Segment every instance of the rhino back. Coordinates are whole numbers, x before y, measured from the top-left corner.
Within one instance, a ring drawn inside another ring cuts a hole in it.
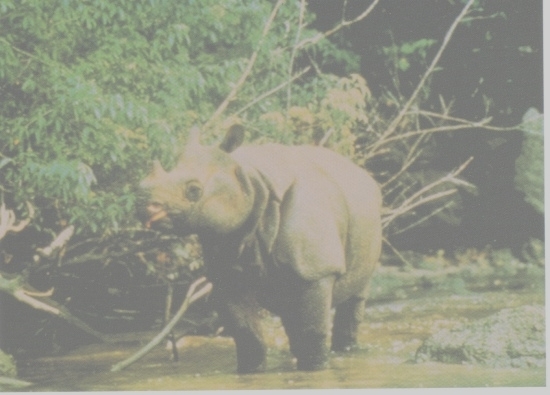
[[[380,240],[380,193],[377,184],[368,173],[347,159],[327,149],[313,146],[300,146],[290,147],[274,144],[243,147],[233,152],[233,158],[243,166],[252,167],[264,176],[272,191],[282,203],[282,221],[284,225],[277,239],[277,259],[290,265],[303,278],[312,280],[331,273],[346,275],[341,288],[355,288],[352,283],[362,283],[372,272],[378,259]],[[307,256],[310,264],[303,263],[302,256]]]
[[[363,169],[356,165],[350,160],[328,149],[314,146],[285,146],[277,144],[265,144],[267,145],[241,147],[232,154],[233,158],[242,165],[253,167],[268,178],[280,199],[292,183],[321,173],[332,180],[340,189],[345,196],[348,204],[352,210],[356,208],[362,212],[368,206],[373,215],[379,215],[379,208],[381,204],[381,197],[379,189],[373,178]]]

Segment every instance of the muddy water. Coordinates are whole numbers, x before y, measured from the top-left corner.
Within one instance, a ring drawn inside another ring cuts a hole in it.
[[[140,342],[87,346],[60,357],[37,359],[19,364],[20,378],[36,383],[24,391],[139,390],[204,390],[229,389],[378,388],[461,387],[478,387],[545,386],[545,368],[519,369],[497,369],[477,366],[434,363],[414,364],[410,362],[423,340],[436,331],[486,316],[503,308],[544,302],[544,292],[524,291],[516,293],[502,291],[498,292],[469,293],[462,295],[433,295],[372,305],[367,308],[365,322],[361,325],[359,339],[364,348],[348,354],[332,354],[330,362],[330,369],[320,372],[296,372],[280,322],[274,317],[265,318],[264,327],[269,348],[267,372],[261,374],[241,375],[234,374],[236,365],[234,347],[230,339],[224,338],[189,337],[180,343],[180,362],[172,362],[170,351],[160,346],[141,360],[123,371],[116,373],[109,372],[111,365],[134,353],[140,346]],[[141,345],[150,339],[144,336]]]

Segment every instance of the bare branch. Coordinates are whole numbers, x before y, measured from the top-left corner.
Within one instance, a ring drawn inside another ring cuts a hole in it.
[[[443,114],[422,110],[415,112],[415,113],[429,117],[437,118],[448,121],[452,121],[468,125],[471,127],[477,127],[485,129],[485,130],[501,132],[516,131],[521,129],[522,124],[506,127],[493,126],[488,123],[493,119],[490,117],[485,118],[480,121],[471,121],[466,119],[453,117],[448,115],[447,113]]]
[[[312,37],[304,40],[297,45],[296,48],[300,49],[318,42],[322,39],[327,37],[335,33],[343,28],[358,22],[366,18],[370,14],[377,4],[378,4],[379,0],[374,0],[368,8],[361,14],[352,20],[346,21],[344,20],[333,28],[323,33],[319,33]]]
[[[423,194],[441,184],[447,182],[454,180],[456,176],[460,174],[469,164],[473,159],[473,157],[471,157],[466,161],[454,171],[426,186],[422,188],[407,199],[403,203],[404,205],[410,203]]]
[[[34,208],[28,201],[27,204],[29,214],[27,219],[23,220],[16,224],[16,217],[14,211],[6,209],[5,203],[0,204],[0,240],[5,237],[8,232],[12,232],[16,233],[22,230],[29,224],[32,219],[34,215]]]
[[[275,93],[302,76],[312,69],[310,65],[308,67],[295,74],[292,78],[286,81],[272,89],[262,94],[246,105],[237,111],[234,115],[238,115],[242,113],[251,107],[267,97]]]
[[[476,128],[481,128],[494,131],[508,131],[517,130],[517,127],[504,128],[494,127],[487,125],[491,120],[490,117],[478,122],[473,122],[464,120],[464,123],[457,125],[445,125],[432,128],[409,132],[397,135],[391,137],[381,138],[366,148],[369,153],[364,158],[369,159],[376,155],[378,149],[382,146],[394,141],[403,140],[416,136],[435,133],[448,132]]]
[[[249,59],[246,67],[239,79],[233,86],[230,92],[203,127],[206,129],[212,125],[227,108],[231,101],[233,100],[251,72],[255,63],[263,42],[279,9],[286,0],[279,0],[274,7],[271,14],[266,23],[263,30],[262,35],[257,45],[257,48]],[[343,19],[342,22],[327,32],[320,33],[311,38],[303,40],[292,47],[293,54],[307,46],[314,44],[338,31],[343,28],[358,22],[367,17],[378,3],[380,0],[374,0],[370,6],[361,14],[355,18],[347,21]],[[257,98],[252,102],[236,112],[237,115],[241,113],[266,97],[278,91],[298,78],[310,69],[309,67],[284,83]],[[302,12],[305,12],[305,6],[306,2],[302,0],[301,13],[300,19],[303,20]],[[300,29],[296,37],[299,38]],[[301,22],[299,30],[302,26]]]
[[[55,252],[59,250],[65,246],[73,235],[75,230],[74,226],[70,225],[70,226],[66,228],[61,232],[59,234],[52,242],[49,246],[42,248],[37,248],[37,252],[43,257],[47,258],[52,256]]]
[[[297,49],[296,45],[300,38],[303,27],[304,26],[303,21],[305,12],[306,4],[306,0],[301,0],[300,9],[299,22],[295,40],[295,44],[292,50],[291,56],[288,68],[289,82],[287,85],[287,109],[286,114],[288,119],[288,111],[291,105],[291,90],[292,86],[290,82],[292,79],[292,72],[294,65],[294,60],[296,55]]]
[[[60,318],[102,341],[109,341],[108,337],[88,326],[87,324],[71,314],[67,309],[49,298],[53,290],[45,292],[40,292],[34,289],[27,284],[22,276],[16,276],[10,279],[9,275],[0,272],[0,291],[10,295],[19,301],[38,310],[43,311],[56,317]]]
[[[320,141],[319,140],[318,146],[324,146],[330,137],[334,132],[334,128],[330,128],[324,135]]]
[[[494,19],[500,17],[501,17],[505,14],[502,12],[496,12],[492,14],[487,16],[477,16],[464,18],[462,22],[470,22],[476,20],[483,20]]]
[[[377,142],[381,143],[385,143],[387,137],[393,134],[401,121],[405,115],[409,110],[411,106],[426,83],[428,79],[433,72],[448,44],[456,29],[460,22],[465,16],[475,0],[469,0],[452,24],[447,32],[439,49],[431,63],[413,92],[406,103],[401,109],[398,115],[396,116],[382,135],[382,138]],[[378,143],[374,143],[374,148],[378,147]]]
[[[413,267],[412,266],[412,265],[395,247],[386,239],[388,238],[383,237],[382,240],[387,245],[390,247],[395,254],[405,265]]]
[[[207,278],[201,277],[191,285],[181,306],[170,322],[165,326],[161,332],[157,335],[145,346],[132,356],[112,366],[111,372],[119,371],[134,363],[145,355],[157,345],[167,336],[169,335],[173,328],[181,318],[191,304],[202,297],[208,294],[212,289],[212,283],[205,283],[202,288],[195,292],[196,288],[205,282]]]
[[[394,236],[402,233],[419,225],[424,222],[433,217],[442,211],[454,205],[456,203],[453,201],[449,201],[444,205],[438,208],[429,214],[421,218],[413,223],[403,228],[391,234]]]
[[[458,190],[454,188],[436,193],[428,196],[421,196],[429,191],[442,184],[448,182],[458,185],[464,185],[461,181],[456,178],[469,164],[474,159],[471,157],[466,161],[453,172],[427,185],[416,192],[402,202],[399,207],[390,210],[389,215],[382,220],[384,228],[388,226],[394,219],[403,214],[410,211],[419,206],[450,195],[456,193]]]
[[[459,191],[455,188],[447,190],[424,197],[413,203],[407,205],[403,205],[396,209],[392,211],[392,214],[382,220],[383,228],[386,228],[394,219],[403,214],[412,210],[417,207],[453,194]]]
[[[422,150],[415,152],[416,144],[410,150],[405,161],[400,170],[391,177],[381,185],[382,189],[389,185],[403,174],[411,165],[415,163],[415,162],[421,154]],[[426,135],[422,134],[418,140],[418,142]]]

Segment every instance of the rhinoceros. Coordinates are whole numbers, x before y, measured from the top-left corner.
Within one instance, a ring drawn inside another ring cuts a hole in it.
[[[328,341],[331,337],[331,350],[344,351],[356,346],[358,326],[361,322],[370,279],[377,265],[381,250],[381,194],[376,182],[367,172],[344,157],[328,149],[316,146],[287,146],[276,144],[241,146],[244,139],[244,128],[240,125],[233,125],[219,146],[205,146],[200,143],[200,131],[194,127],[176,166],[170,171],[165,171],[157,161],[151,174],[141,182],[142,208],[147,226],[181,235],[196,234],[202,246],[207,275],[214,287],[212,298],[227,333],[233,337],[236,347],[238,373],[249,373],[265,369],[266,349],[260,326],[261,309],[265,308],[280,317],[299,370],[321,370],[328,366]]]

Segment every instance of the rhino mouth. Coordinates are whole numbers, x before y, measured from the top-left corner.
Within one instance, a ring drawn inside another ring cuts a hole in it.
[[[168,217],[168,213],[164,210],[160,210],[154,214],[149,217],[145,223],[145,227],[149,229],[150,228],[151,228],[154,223],[159,223],[159,221],[166,222],[161,220],[165,220],[169,219]]]
[[[167,231],[172,229],[173,227],[172,221],[168,212],[165,207],[159,204],[155,203],[151,203],[144,207],[141,211],[141,218],[143,226],[147,229],[162,231]]]
[[[174,234],[180,236],[184,236],[192,233],[187,224],[186,216],[180,213],[173,213],[165,210],[161,210],[149,216],[148,218],[144,223],[145,228],[161,232],[161,233]]]

